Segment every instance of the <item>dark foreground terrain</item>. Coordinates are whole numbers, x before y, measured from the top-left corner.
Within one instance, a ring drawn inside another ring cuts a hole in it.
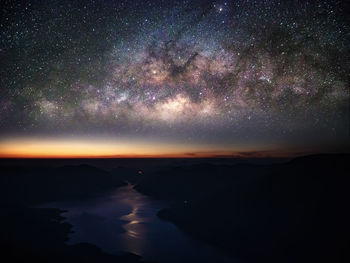
[[[71,246],[65,244],[71,231],[72,226],[64,221],[64,217],[60,215],[63,211],[58,209],[32,208],[36,204],[46,202],[69,199],[80,199],[91,198],[126,184],[117,177],[89,165],[65,166],[59,168],[36,166],[13,166],[3,165],[1,169],[1,203],[2,215],[0,219],[0,245],[2,262],[120,262],[126,262],[130,263],[143,262],[139,256],[128,254],[120,256],[110,255],[103,252],[97,247],[87,243],[83,243]]]
[[[171,200],[173,205],[168,209],[160,210],[159,216],[174,223],[197,238],[203,239],[217,246],[225,249],[245,262],[347,262],[349,249],[349,219],[348,215],[349,199],[349,171],[350,155],[320,155],[297,158],[284,164],[266,165],[255,165],[243,164],[218,166],[207,164],[173,168],[156,173],[143,179],[135,189],[156,198]]]
[[[60,215],[63,211],[56,209],[33,208],[36,204],[67,199],[80,199],[92,198],[124,185],[126,180],[135,184],[138,191],[157,199],[167,200],[172,206],[159,212],[159,217],[171,221],[195,238],[200,239],[227,251],[243,262],[347,262],[349,229],[348,205],[349,199],[349,167],[350,155],[319,155],[303,157],[283,162],[251,162],[236,160],[220,162],[211,160],[175,161],[163,160],[151,161],[130,160],[121,167],[118,161],[109,160],[104,170],[102,161],[96,162],[98,167],[76,163],[65,166],[31,160],[20,163],[9,160],[1,161],[0,191],[2,214],[0,223],[1,258],[9,257],[6,262],[85,262],[144,262],[138,256],[129,254],[122,256],[108,255],[95,246],[86,243],[71,246],[64,244],[72,227]],[[92,164],[87,160],[83,162]]]

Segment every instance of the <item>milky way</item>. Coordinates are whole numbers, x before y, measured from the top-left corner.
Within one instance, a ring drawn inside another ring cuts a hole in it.
[[[349,29],[342,1],[95,1],[5,1],[1,21],[0,71],[1,75],[0,106],[1,136],[17,135],[48,136],[123,136],[200,143],[261,145],[287,147],[308,145],[329,147],[343,145],[349,139]]]

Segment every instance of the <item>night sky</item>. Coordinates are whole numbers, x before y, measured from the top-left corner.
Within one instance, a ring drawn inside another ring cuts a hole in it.
[[[345,10],[345,1],[240,1],[156,1],[135,0],[127,1],[89,1],[43,0],[39,1],[2,1],[0,32],[0,156],[13,156],[34,153],[45,155],[45,151],[69,152],[80,149],[76,155],[112,156],[153,155],[216,156],[236,154],[242,156],[301,154],[313,152],[342,152],[349,146],[349,112],[350,32]]]

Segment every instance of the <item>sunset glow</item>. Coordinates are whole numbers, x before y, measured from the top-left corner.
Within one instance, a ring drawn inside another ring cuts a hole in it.
[[[7,158],[154,158],[161,157],[165,158],[190,157],[194,158],[203,157],[215,157],[220,156],[227,157],[239,154],[231,150],[219,148],[215,150],[208,151],[208,146],[202,145],[186,145],[166,143],[160,143],[137,141],[100,140],[78,139],[36,139],[24,138],[22,139],[8,139],[0,142],[0,157]]]

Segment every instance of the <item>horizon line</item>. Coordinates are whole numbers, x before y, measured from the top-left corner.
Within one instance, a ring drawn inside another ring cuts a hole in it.
[[[176,155],[167,154],[161,155],[117,155],[109,156],[111,155],[103,156],[4,156],[0,155],[0,159],[53,159],[57,160],[64,159],[122,159],[239,159],[249,159],[254,158],[258,159],[269,158],[294,158],[303,156],[323,154],[345,154],[343,153],[312,152],[314,153],[307,152],[302,153],[280,154],[269,154],[265,155],[261,154],[249,154],[221,155],[198,155],[194,154]]]

